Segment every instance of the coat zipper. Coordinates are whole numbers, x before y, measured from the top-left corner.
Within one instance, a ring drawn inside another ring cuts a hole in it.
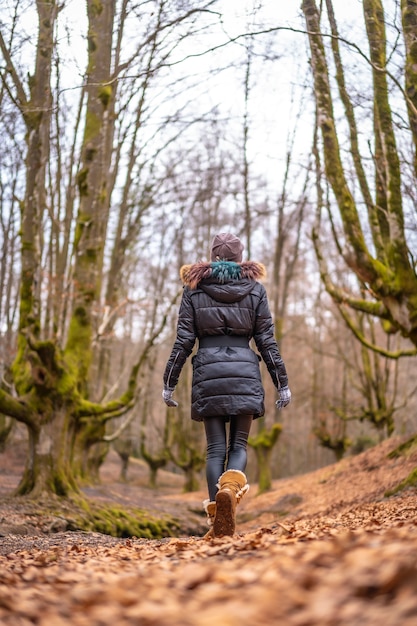
[[[277,389],[280,390],[281,386],[279,379],[278,372],[275,362],[270,351],[268,349],[268,353],[273,364],[275,371],[277,382]]]
[[[180,353],[179,350],[176,355],[172,365],[169,372],[167,379],[167,384],[166,382],[167,387],[170,387],[169,383],[171,376],[172,372],[178,357]]]

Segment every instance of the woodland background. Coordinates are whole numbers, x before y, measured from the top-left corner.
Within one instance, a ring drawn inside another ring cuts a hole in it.
[[[263,262],[268,271],[266,286],[293,397],[290,407],[278,414],[275,407],[276,392],[265,374],[267,415],[254,426],[248,471],[266,490],[272,479],[308,472],[395,435],[416,434],[417,343],[416,210],[417,80],[415,29],[417,9],[411,2],[368,0],[349,4],[348,14],[340,2],[306,0],[292,13],[269,2],[92,0],[4,1],[0,32],[0,132],[2,140],[0,159],[0,352],[1,356],[0,429],[3,447],[19,438],[29,442],[26,465],[17,492],[21,495],[69,495],[95,480],[111,446],[119,453],[123,476],[133,455],[148,463],[151,484],[156,484],[160,467],[184,475],[185,490],[199,489],[203,479],[204,443],[202,427],[189,419],[191,369],[188,363],[175,393],[179,409],[167,409],[161,399],[163,369],[175,337],[176,315],[181,294],[180,265],[207,258],[211,238],[219,231],[232,231],[243,239],[246,257]]]

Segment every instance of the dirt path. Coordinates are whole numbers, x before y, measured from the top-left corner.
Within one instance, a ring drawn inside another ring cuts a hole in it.
[[[414,488],[388,498],[383,494],[404,478],[417,464],[417,453],[401,459],[388,459],[387,453],[399,441],[393,441],[355,457],[307,475],[276,481],[271,492],[257,497],[255,485],[240,507],[238,532],[234,537],[207,541],[195,535],[159,540],[132,539],[121,540],[97,534],[60,532],[34,535],[9,535],[2,538],[2,555],[0,559],[0,623],[16,626],[92,626],[213,626],[251,626],[275,624],[289,626],[415,626],[417,619],[417,494]],[[153,503],[154,508],[189,510],[202,523],[202,517],[198,513],[204,493],[181,495],[174,476],[156,493],[149,492],[138,475],[122,488],[114,480],[114,471],[109,464],[103,476],[103,492],[97,496]],[[0,467],[0,483],[4,476]]]

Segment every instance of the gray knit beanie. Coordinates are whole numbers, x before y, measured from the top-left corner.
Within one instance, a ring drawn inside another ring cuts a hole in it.
[[[230,233],[220,233],[214,237],[211,248],[211,260],[214,261],[222,260],[233,261],[240,263],[242,260],[242,255],[244,247],[239,238]]]

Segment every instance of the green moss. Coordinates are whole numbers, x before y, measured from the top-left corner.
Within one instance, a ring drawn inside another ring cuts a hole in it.
[[[71,530],[83,530],[89,532],[98,532],[116,537],[137,537],[153,539],[176,536],[180,526],[172,517],[168,516],[157,518],[142,509],[132,508],[127,509],[111,505],[102,505],[89,501],[77,500],[78,505],[82,510],[72,518]]]
[[[99,136],[101,129],[101,120],[93,111],[89,110],[86,115],[86,122],[84,136],[84,147],[86,148],[89,142],[95,139]]]
[[[78,172],[77,177],[77,183],[80,195],[80,196],[84,196],[84,197],[88,195],[88,180],[87,182],[88,174],[88,168],[84,168]],[[79,235],[77,238],[77,232],[76,235],[76,241],[78,241],[79,237]],[[80,220],[77,221],[80,223]],[[78,224],[77,227],[78,229]]]
[[[99,198],[98,198],[100,203],[105,203],[107,199],[108,195],[106,186],[104,184],[101,189],[99,194]]]
[[[29,131],[33,130],[38,131],[42,117],[42,113],[38,112],[36,109],[31,107],[32,101],[29,102],[23,113],[24,118],[26,127],[29,130],[25,137],[27,143],[29,141],[30,133]]]
[[[53,479],[52,492],[56,494],[57,496],[64,497],[68,496],[69,492],[69,485],[67,477],[64,474],[64,472],[55,471],[54,474]],[[72,492],[77,490],[75,486],[71,486],[71,492]]]
[[[111,85],[103,85],[99,90],[99,91],[98,95],[100,100],[104,107],[107,107],[111,99],[113,92]]]
[[[88,43],[88,49],[89,53],[94,53],[97,48],[96,40],[96,36],[92,33],[90,32],[88,35],[87,39]]]
[[[88,214],[81,211],[80,212],[77,218],[77,223],[75,231],[74,240],[74,249],[77,249],[79,244],[80,240],[85,228],[87,228],[91,221],[91,216]],[[88,195],[88,186],[86,180],[81,182],[81,185],[85,191],[84,195]],[[84,176],[83,172],[85,171],[85,175],[87,178],[88,168],[79,173],[79,177],[82,173],[82,177]]]
[[[350,448],[350,452],[353,456],[361,453],[364,451],[373,447],[377,444],[377,441],[371,437],[363,435],[356,438],[352,443]]]
[[[352,441],[348,437],[343,435],[339,437],[336,436],[334,437],[328,432],[324,426],[318,427],[313,429],[314,435],[319,439],[319,443],[322,447],[327,448],[333,451],[337,459],[340,460],[343,456],[347,449],[349,449],[352,445]]]
[[[407,476],[407,478],[402,481],[395,487],[390,490],[386,491],[384,495],[387,497],[394,495],[407,488],[412,487],[417,487],[417,467]]]
[[[248,443],[255,451],[258,464],[258,495],[262,494],[270,489],[272,484],[272,478],[270,460],[273,448],[278,439],[278,438],[282,431],[282,425],[278,423],[272,425],[271,430],[268,430],[264,427],[260,429],[256,436],[249,438]]]
[[[142,509],[109,505],[90,500],[80,493],[71,494],[71,497],[60,497],[52,492],[31,498],[26,496],[20,500],[33,515],[58,517],[67,522],[69,530],[75,531],[98,532],[120,538],[134,537],[152,539],[177,536],[181,530],[178,521],[167,515],[157,517]],[[14,502],[18,496],[14,496]]]
[[[93,0],[90,4],[90,9],[92,17],[97,17],[102,13],[103,9],[103,4],[101,0]]]
[[[57,381],[56,388],[57,394],[64,398],[69,398],[74,396],[74,391],[76,394],[76,377],[74,371],[65,371],[62,375]]]
[[[78,306],[74,311],[70,321],[67,344],[64,351],[65,359],[73,375],[76,379],[81,380],[85,378],[89,368],[91,360],[91,342],[92,332],[90,320],[85,307]],[[69,378],[66,382],[71,385],[71,381]]]
[[[381,325],[384,332],[391,335],[396,334],[398,331],[398,327],[390,320],[381,320]]]
[[[388,458],[392,459],[401,457],[405,456],[411,452],[413,452],[417,446],[417,435],[414,435],[409,439],[405,442],[397,447],[388,454]]]
[[[11,367],[11,371],[15,387],[19,395],[24,395],[29,392],[33,385],[30,363],[27,357],[27,345],[25,340],[23,337],[19,337],[18,346],[18,351],[15,359]]]
[[[30,241],[26,241],[22,240],[21,243],[21,248],[22,252],[28,251],[33,252],[36,250],[36,247],[34,243]]]
[[[254,448],[272,448],[275,444],[278,438],[282,431],[282,425],[278,423],[274,423],[271,430],[264,429],[259,432],[256,436],[249,439],[249,445]]]
[[[414,452],[417,446],[417,435],[414,435],[402,444],[395,448],[388,454],[388,458],[393,459],[410,455]],[[387,497],[394,495],[407,488],[417,486],[417,468],[415,468],[407,477],[396,486],[385,493],[386,498]]]

